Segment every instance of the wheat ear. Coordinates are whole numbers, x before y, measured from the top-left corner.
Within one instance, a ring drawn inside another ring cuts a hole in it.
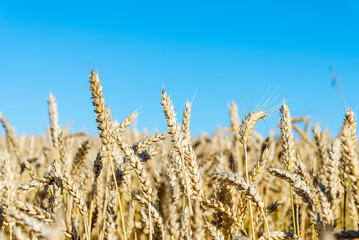
[[[73,181],[66,169],[65,169],[59,165],[59,164],[54,161],[52,165],[55,171],[56,176],[60,179],[61,179],[62,187],[67,190],[70,195],[71,195],[79,210],[84,220],[86,234],[86,238],[90,240],[89,231],[88,233],[89,228],[88,217],[88,209],[84,199],[78,187]]]
[[[252,183],[245,180],[240,176],[233,173],[225,172],[216,172],[211,175],[212,179],[216,181],[234,186],[239,190],[245,194],[246,198],[247,198],[253,202],[255,206],[259,209],[262,215],[265,222],[265,224],[268,236],[270,237],[270,232],[267,220],[265,215],[264,208],[264,204],[261,196],[257,190]],[[254,228],[254,224],[252,227]]]
[[[121,198],[120,194],[118,190],[118,186],[114,169],[111,157],[110,146],[113,141],[112,136],[113,123],[111,117],[111,113],[109,107],[105,105],[105,100],[104,102],[102,83],[99,78],[98,74],[91,70],[89,78],[90,84],[90,88],[92,95],[92,102],[94,107],[94,111],[96,116],[96,120],[98,127],[100,138],[103,145],[103,156],[97,159],[94,163],[94,168],[95,178],[93,186],[93,190],[95,187],[97,178],[100,174],[103,167],[103,162],[104,158],[107,158],[111,168],[112,176],[114,180],[116,189],[118,193],[118,199],[120,210],[120,214],[122,225],[123,235],[125,240],[127,239],[126,234],[126,230],[124,220],[124,216],[122,207]],[[92,211],[93,205],[93,200],[94,196],[92,196],[90,207],[90,224],[91,222]]]
[[[293,188],[296,193],[301,197],[304,202],[308,203],[310,219],[312,223],[316,228],[316,230],[318,234],[323,230],[323,226],[320,214],[318,212],[314,204],[313,194],[311,192],[309,188],[305,182],[298,176],[288,171],[270,167],[268,170],[271,174],[280,178],[288,182]]]
[[[33,179],[37,177],[36,173],[35,172],[30,164],[27,160],[23,161],[22,162],[21,155],[19,141],[15,134],[13,130],[1,112],[0,115],[0,121],[1,121],[6,132],[7,138],[7,139],[12,147],[16,157],[20,165],[24,164],[24,166],[27,170],[28,171],[31,178]]]
[[[192,210],[191,195],[189,191],[189,185],[187,177],[187,172],[185,168],[185,152],[184,148],[186,147],[184,141],[183,142],[184,137],[176,118],[176,114],[173,106],[172,101],[163,88],[162,93],[162,102],[161,102],[169,131],[170,136],[175,150],[178,154],[180,156],[185,183],[186,187],[185,190],[187,190],[185,194],[188,200],[190,211]]]

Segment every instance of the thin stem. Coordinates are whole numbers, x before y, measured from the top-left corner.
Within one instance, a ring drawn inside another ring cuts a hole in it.
[[[85,235],[87,240],[90,240],[89,226],[88,219],[86,218],[84,218],[84,223]]]
[[[249,199],[249,204],[250,220],[250,224],[251,222],[250,226],[252,234],[252,238],[255,240],[256,239],[254,226],[253,217],[252,205],[250,200]]]
[[[9,240],[12,240],[13,236],[12,238],[13,233],[12,226],[13,228],[13,223],[10,223],[9,226]]]
[[[246,180],[249,181],[248,166],[247,151],[247,144],[245,143],[243,144],[244,150],[244,156],[245,170]]]
[[[295,205],[296,209],[296,220],[297,232],[297,236],[300,236],[300,230],[299,215],[299,204],[297,204]]]
[[[343,209],[343,230],[346,231],[346,206],[347,192],[348,188],[346,186],[344,189],[344,201],[343,206],[344,204]]]
[[[291,203],[292,213],[293,229],[295,235],[297,234],[296,225],[295,209],[294,206],[293,191],[292,186],[290,186],[290,191]]]
[[[104,238],[104,234],[103,236],[105,226],[106,226],[105,222],[106,222],[106,214],[108,203],[108,198],[109,190],[110,189],[106,188],[104,202],[103,211],[102,216],[105,216],[103,219],[102,229],[100,229],[101,237],[100,235],[100,240],[103,240]],[[109,180],[110,174],[110,169],[108,166],[107,171],[106,182],[110,181]]]
[[[95,176],[92,188],[91,200],[89,214],[89,221],[88,219],[89,224],[88,229],[89,235],[91,238],[91,233],[92,217],[93,210],[94,200],[94,195],[95,189],[97,178],[96,176]]]
[[[243,155],[243,149],[242,151],[241,146],[242,145],[238,144],[239,158],[240,159],[239,164],[240,164],[239,169],[241,169],[242,171],[243,167],[243,158],[242,153]]]
[[[183,196],[182,203],[182,211],[181,215],[184,215],[186,202],[186,198],[184,194]]]
[[[248,165],[247,150],[247,144],[245,143],[243,144],[244,150],[244,155],[245,169],[246,181],[249,181],[248,169]],[[250,219],[251,223],[252,237],[254,240],[256,239],[255,234],[254,224],[253,219],[253,214],[251,200],[249,200],[249,205]]]
[[[301,231],[301,236],[302,234],[301,238],[304,239],[305,239],[305,227],[306,217],[307,215],[305,213],[305,207],[303,207],[299,210],[301,210],[301,217],[302,215],[301,222],[302,222],[300,226],[301,228],[300,227]]]
[[[261,209],[261,213],[263,217],[265,225],[265,226],[267,233],[268,239],[271,239],[270,235],[270,231],[266,216],[265,215],[264,211],[265,210]]]

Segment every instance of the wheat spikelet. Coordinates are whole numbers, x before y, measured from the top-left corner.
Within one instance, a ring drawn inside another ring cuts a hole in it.
[[[186,240],[191,239],[193,239],[193,235],[190,224],[191,224],[190,220],[190,212],[187,205],[184,211],[184,213],[181,217],[180,237],[180,239]]]
[[[178,154],[180,156],[184,178],[185,183],[186,187],[185,186],[186,194],[188,199],[191,199],[191,194],[189,191],[189,184],[187,178],[187,173],[185,169],[184,149],[185,147],[183,140],[182,142],[183,136],[178,123],[177,125],[176,113],[174,112],[174,108],[171,100],[167,95],[166,91],[163,88],[162,93],[162,102],[161,102],[169,131],[170,136],[175,150]]]
[[[349,124],[343,127],[341,135],[342,157],[343,161],[348,167],[350,171],[348,173],[344,173],[350,175],[343,181],[350,181],[352,188],[353,196],[357,210],[359,212],[359,168],[357,164],[358,158],[357,160],[357,155],[355,150],[356,134],[356,122],[354,119],[349,126]]]
[[[237,141],[240,142],[240,137],[241,139],[239,132],[240,126],[238,114],[238,108],[234,101],[232,102],[230,106],[230,115],[231,125],[231,129],[234,134]]]
[[[249,180],[252,182],[254,182],[256,178],[257,177],[258,177],[263,170],[265,168],[269,158],[270,158],[270,150],[267,148],[265,148],[256,164],[250,172],[249,175]]]
[[[221,232],[216,229],[216,227],[212,225],[212,224],[207,221],[205,221],[205,225],[209,233],[213,240],[224,240],[225,238]]]
[[[51,176],[46,176],[48,177],[34,179],[30,181],[19,186],[17,190],[17,194],[22,194],[26,192],[31,191],[35,189],[38,189],[47,185],[49,185],[53,183],[53,177]]]
[[[260,195],[252,183],[246,181],[241,177],[235,174],[227,172],[220,172],[222,173],[216,172],[218,173],[213,173],[211,176],[213,180],[228,184],[234,186],[239,190],[244,192],[246,197],[247,198],[253,201],[254,205],[261,209],[265,208],[264,207],[264,204]]]
[[[104,229],[104,238],[107,239],[117,239],[116,236],[116,226],[115,221],[117,220],[113,217],[116,216],[117,200],[117,192],[115,191],[111,191],[106,211],[106,219]]]
[[[319,126],[318,124],[314,126],[313,130],[313,134],[317,148],[318,156],[319,156],[320,164],[323,167],[319,169],[320,179],[321,183],[325,185],[326,185],[326,181],[328,177],[327,169],[328,163],[328,155],[326,147],[324,141],[322,133],[320,133]]]
[[[185,151],[185,158],[187,165],[189,176],[191,180],[191,186],[193,191],[193,195],[198,198],[204,197],[203,196],[203,189],[202,182],[197,161],[196,155],[194,151],[191,146],[192,145],[188,145]]]
[[[323,229],[321,217],[316,208],[314,205],[314,201],[313,196],[307,184],[296,175],[287,171],[279,169],[273,168],[269,168],[268,170],[271,174],[280,178],[288,182],[293,188],[296,193],[301,197],[304,202],[308,203],[310,219],[312,223],[316,228],[316,230],[319,234]]]
[[[117,133],[121,133],[129,126],[130,126],[133,121],[137,118],[138,114],[138,112],[136,111],[134,112],[125,118],[121,123],[116,129]]]
[[[186,102],[185,111],[184,109],[182,123],[182,129],[184,137],[184,141],[189,141],[190,137],[190,131],[189,126],[190,122],[191,108],[191,104],[190,102]]]
[[[48,103],[49,112],[50,124],[50,129],[52,144],[54,148],[58,151],[59,147],[59,136],[61,129],[60,131],[58,112],[56,100],[50,91]]]
[[[52,231],[48,226],[35,218],[28,215],[20,211],[13,208],[9,208],[8,211],[9,216],[13,218],[16,222],[16,224],[18,224],[22,226],[26,229],[32,232],[38,237],[48,239],[51,237]]]
[[[133,197],[141,204],[150,209],[150,213],[155,224],[159,230],[158,230],[157,234],[159,234],[158,237],[160,239],[164,237],[164,226],[162,218],[159,213],[157,209],[151,204],[151,202],[144,198],[138,195],[134,195],[133,193]]]
[[[321,207],[319,199],[319,195],[318,191],[321,191],[320,189],[318,190],[318,189],[314,184],[314,180],[310,173],[308,171],[305,165],[299,157],[298,153],[297,156],[295,163],[296,169],[294,172],[304,180],[305,184],[308,186],[309,190],[313,195],[313,203],[320,214],[321,212]]]
[[[86,238],[89,239],[89,233],[87,232],[88,228],[88,210],[87,206],[79,189],[77,185],[74,183],[66,169],[65,169],[61,167],[54,161],[52,164],[53,167],[56,175],[61,181],[61,186],[68,191],[68,192],[72,197],[78,208],[84,220],[86,233]]]
[[[199,177],[199,172],[195,154],[189,142],[185,138],[179,126],[176,121],[176,114],[175,114],[171,99],[167,95],[166,90],[162,90],[162,104],[164,112],[167,122],[167,124],[173,145],[176,151],[179,155],[181,159],[186,188],[189,189],[189,184],[187,180],[187,172],[184,166],[187,166],[190,179],[191,179],[191,186],[193,190],[193,195],[198,198],[201,198],[203,194],[203,190],[200,175]],[[190,208],[191,212],[191,196],[190,192],[186,192],[187,197],[189,200]]]
[[[90,139],[88,139],[82,143],[76,154],[72,163],[71,175],[74,176],[75,176],[79,174],[80,170],[84,165],[84,163],[86,156],[88,153],[90,149]]]
[[[30,165],[28,161],[22,161],[21,157],[21,153],[18,139],[14,133],[13,129],[11,127],[1,112],[0,114],[0,121],[1,121],[6,132],[7,138],[7,139],[12,147],[18,162],[19,162],[21,165],[22,163],[29,173],[29,174],[33,180],[37,176],[31,165]]]
[[[123,152],[127,161],[129,162],[133,170],[136,174],[141,184],[141,190],[142,188],[144,198],[149,202],[151,202],[151,200],[152,188],[146,172],[141,162],[138,157],[133,150],[133,149],[128,146],[124,141],[120,135],[121,134],[117,134],[114,138],[117,144]]]
[[[137,152],[141,149],[143,149],[155,143],[163,140],[169,136],[168,132],[163,132],[165,133],[157,134],[148,138],[142,140],[134,144],[132,148]]]
[[[42,220],[46,223],[51,223],[53,222],[53,218],[52,214],[47,211],[40,208],[36,206],[26,202],[23,202],[15,200],[14,202],[14,206],[18,209],[19,209],[31,216],[35,217],[40,220]]]
[[[0,120],[6,132],[7,138],[7,139],[12,147],[15,154],[19,162],[21,162],[21,154],[20,150],[19,141],[15,134],[13,130],[1,112],[0,114]]]
[[[255,126],[258,121],[267,117],[268,116],[265,112],[261,111],[254,111],[254,112],[249,114],[243,119],[239,128],[239,141],[243,144],[244,144],[250,141],[253,131]]]
[[[332,228],[334,224],[334,216],[331,207],[330,203],[328,200],[327,196],[324,191],[319,191],[319,200],[321,204],[321,208],[322,210],[320,211],[321,213],[322,220],[325,227],[325,229]]]
[[[113,127],[112,124],[111,113],[109,107],[105,105],[103,94],[102,84],[99,78],[98,74],[92,70],[89,77],[90,81],[90,88],[92,95],[92,102],[94,107],[94,111],[96,116],[96,121],[98,125],[99,135],[102,143],[104,147],[104,151],[106,151],[106,155],[99,159],[99,161],[95,162],[94,167],[94,172],[97,177],[100,175],[103,165],[104,157],[110,155],[108,152],[108,147],[113,141],[111,137]]]
[[[349,127],[352,140],[355,145],[356,143],[356,133],[357,121],[356,121],[354,112],[349,108],[346,112],[346,113],[342,127],[341,131],[342,130],[343,132],[343,130],[346,126]]]
[[[230,208],[226,205],[223,204],[219,201],[213,198],[209,198],[211,199],[203,199],[201,202],[201,203],[204,207],[211,208],[221,213],[226,215],[227,218],[235,224],[239,226],[241,222],[242,221],[238,218],[236,213]]]
[[[292,129],[291,116],[288,108],[284,101],[282,107],[280,110],[281,116],[282,114],[281,120],[280,127],[282,135],[281,136],[281,141],[283,150],[282,155],[283,153],[283,158],[282,158],[284,165],[287,170],[292,171],[294,164],[295,159],[295,155],[293,137]]]
[[[338,218],[339,218],[339,206],[341,199],[339,198],[340,192],[339,188],[340,190],[339,184],[340,186],[339,169],[340,147],[340,141],[337,137],[333,142],[329,151],[328,152],[329,159],[328,166],[328,170],[327,189],[329,201],[330,202],[332,207],[332,211],[334,211],[334,216]]]

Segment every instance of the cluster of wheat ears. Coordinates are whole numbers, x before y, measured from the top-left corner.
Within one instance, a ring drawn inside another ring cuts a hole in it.
[[[0,239],[167,239],[350,239],[359,238],[359,164],[357,155],[356,122],[353,110],[347,109],[340,133],[333,139],[327,131],[320,131],[318,124],[313,127],[314,140],[310,138],[308,118],[292,118],[285,102],[280,108],[281,119],[278,125],[280,135],[274,130],[266,139],[254,131],[256,125],[270,114],[259,108],[239,119],[237,107],[233,102],[230,107],[230,128],[217,130],[212,136],[203,135],[193,140],[190,136],[190,126],[191,103],[187,102],[181,123],[177,121],[173,104],[166,91],[162,91],[162,106],[168,131],[150,136],[128,128],[138,115],[136,111],[119,123],[111,118],[111,111],[104,101],[102,84],[97,73],[91,71],[89,78],[93,106],[100,138],[81,133],[70,133],[67,128],[61,128],[58,123],[57,103],[51,93],[48,101],[50,125],[47,136],[17,136],[1,113],[0,116],[6,135],[0,138],[0,222],[1,228]],[[298,122],[305,122],[304,129],[298,127]],[[294,139],[292,131],[298,132],[298,139]]]

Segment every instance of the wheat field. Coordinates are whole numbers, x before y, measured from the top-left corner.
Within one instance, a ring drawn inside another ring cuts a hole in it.
[[[0,211],[1,239],[117,239],[121,240],[162,239],[331,239],[359,239],[359,168],[355,113],[347,108],[340,133],[335,137],[315,124],[312,128],[308,118],[292,117],[285,101],[280,108],[280,121],[277,128],[263,138],[254,128],[272,113],[262,108],[253,110],[240,120],[236,103],[230,105],[228,118],[229,126],[212,134],[191,138],[190,127],[191,103],[187,102],[181,118],[176,113],[170,97],[165,90],[162,91],[161,102],[168,131],[148,136],[129,127],[138,116],[136,111],[120,122],[112,119],[109,107],[105,104],[102,84],[97,73],[90,71],[89,83],[99,136],[91,136],[84,133],[72,133],[60,126],[56,99],[51,93],[48,100],[49,114],[49,128],[46,136],[17,136],[4,115],[0,114],[5,134],[0,137],[0,190],[1,206]],[[304,123],[304,129],[298,127],[298,123]],[[296,132],[299,138],[293,138]]]

